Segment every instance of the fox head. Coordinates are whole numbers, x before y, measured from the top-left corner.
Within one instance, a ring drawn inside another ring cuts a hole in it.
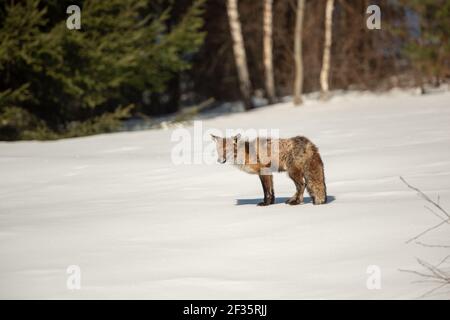
[[[235,156],[236,151],[238,142],[241,137],[240,133],[232,137],[226,138],[216,136],[211,134],[212,139],[216,143],[216,147],[218,156],[217,162],[222,164],[228,161],[230,162],[234,162]]]

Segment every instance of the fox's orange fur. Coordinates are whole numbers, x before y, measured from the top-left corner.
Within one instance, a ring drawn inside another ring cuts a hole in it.
[[[294,205],[303,203],[303,195],[305,187],[310,195],[314,204],[323,204],[327,202],[327,198],[323,163],[317,147],[311,141],[306,138],[301,136],[285,139],[258,138],[252,141],[243,140],[239,135],[230,138],[212,137],[216,143],[218,155],[218,161],[221,163],[230,162],[235,165],[240,169],[251,174],[258,174],[262,183],[264,194],[264,201],[257,205],[269,205],[275,203],[272,172],[277,171],[279,172],[286,171],[295,184],[297,191],[286,203]]]

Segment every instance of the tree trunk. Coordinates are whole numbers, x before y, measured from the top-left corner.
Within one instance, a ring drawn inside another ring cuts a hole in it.
[[[274,84],[273,61],[273,42],[272,38],[273,4],[273,0],[264,0],[263,27],[263,33],[264,31],[263,40],[264,62],[265,76],[265,80],[267,97],[270,104],[276,103],[275,88]]]
[[[233,49],[236,67],[238,75],[239,84],[241,93],[246,109],[250,109],[254,107],[251,97],[252,91],[249,75],[245,50],[243,38],[239,18],[238,5],[237,0],[227,0],[227,10],[231,33],[233,45]]]
[[[298,0],[297,3],[296,17],[296,21],[294,37],[294,48],[295,70],[294,95],[294,104],[299,106],[303,102],[301,97],[303,84],[303,72],[302,41],[302,37],[303,21],[305,0]]]
[[[332,17],[334,4],[334,0],[327,0],[326,6],[325,19],[325,38],[323,54],[322,67],[320,76],[321,94],[322,99],[328,98],[329,92],[329,84],[330,62],[330,56],[332,41]]]

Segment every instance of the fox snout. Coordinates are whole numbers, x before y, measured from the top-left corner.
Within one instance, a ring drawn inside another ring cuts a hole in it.
[[[217,162],[221,164],[223,164],[227,162],[227,158],[232,162],[231,158],[233,155],[233,149],[236,145],[239,138],[240,138],[240,134],[230,138],[222,138],[211,134],[211,138],[216,144],[217,153],[218,157]]]

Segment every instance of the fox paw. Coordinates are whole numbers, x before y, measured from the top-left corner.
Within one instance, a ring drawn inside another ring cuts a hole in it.
[[[298,205],[304,202],[299,199],[295,198],[291,198],[289,199],[284,203],[291,205]]]
[[[272,193],[272,195],[266,197],[265,196],[263,201],[257,204],[259,206],[267,206],[275,203],[275,197]]]

